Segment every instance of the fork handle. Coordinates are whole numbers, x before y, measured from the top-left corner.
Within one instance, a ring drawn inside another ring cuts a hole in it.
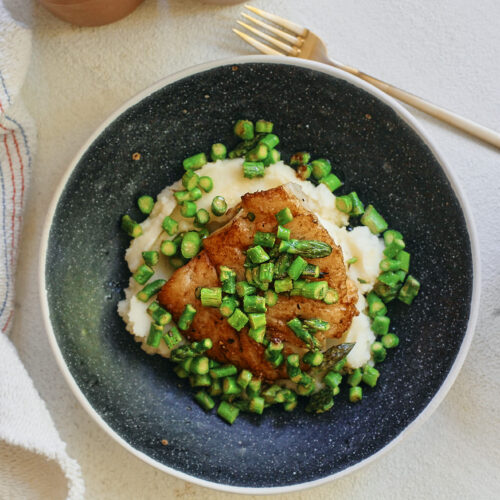
[[[357,69],[329,59],[330,64],[350,73],[371,84],[386,93],[409,105],[434,117],[481,140],[494,146],[500,149],[500,134],[494,131],[427,101],[419,97],[391,85],[376,78],[362,72]]]

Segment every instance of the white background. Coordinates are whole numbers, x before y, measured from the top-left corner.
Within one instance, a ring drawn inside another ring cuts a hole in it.
[[[134,94],[163,77],[188,66],[214,59],[255,52],[229,32],[242,7],[213,7],[196,0],[147,0],[133,15],[113,25],[99,28],[75,28],[60,21],[27,0],[18,0],[26,3],[26,19],[34,28],[33,58],[23,93],[26,104],[37,122],[39,141],[22,238],[17,279],[17,300],[13,339],[26,366],[53,417],[70,455],[78,460],[82,468],[89,499],[180,498],[226,499],[234,496],[201,488],[161,473],[126,452],[100,429],[79,405],[58,370],[42,325],[37,288],[37,265],[42,222],[55,188],[73,156],[92,132],[115,109]],[[500,269],[500,153],[417,112],[414,113],[453,169],[471,205],[479,235],[483,269],[482,298],[479,323],[466,363],[447,397],[432,417],[380,460],[347,477],[315,489],[285,496],[294,499],[472,498],[485,500],[499,495],[500,441],[500,306],[499,295]],[[349,0],[257,0],[252,3],[308,26],[326,40],[332,56],[396,85],[500,131],[500,3],[495,0]]]

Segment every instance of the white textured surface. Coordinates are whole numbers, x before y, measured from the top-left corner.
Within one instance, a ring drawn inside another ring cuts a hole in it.
[[[0,385],[0,499],[22,498],[28,500],[36,497],[49,498],[67,496],[68,500],[77,500],[83,496],[83,482],[78,464],[67,456],[65,444],[59,436],[45,404],[36,390],[31,379],[8,336],[11,330],[15,298],[14,280],[17,251],[26,192],[29,185],[33,154],[36,149],[36,132],[34,123],[26,110],[20,94],[31,57],[31,29],[16,21],[0,0],[0,218],[3,228],[3,236],[0,241]]]
[[[240,7],[214,7],[195,0],[148,0],[130,17],[114,25],[99,28],[81,29],[68,26],[36,7],[28,0],[18,0],[15,4],[26,4],[25,21],[34,23],[33,58],[24,91],[24,99],[36,121],[39,133],[38,157],[33,167],[32,185],[26,214],[17,279],[17,309],[12,337],[70,452],[82,467],[89,499],[171,498],[188,499],[202,496],[208,500],[232,497],[194,486],[154,470],[123,450],[91,420],[77,402],[59,372],[41,324],[37,293],[37,261],[42,221],[55,187],[69,162],[93,130],[112,111],[133,94],[166,75],[190,65],[232,55],[253,53],[229,32]],[[497,222],[500,211],[500,153],[416,112],[415,114],[453,168],[471,204],[479,235],[483,268],[483,279],[480,318],[472,347],[454,387],[432,417],[384,457],[355,474],[313,490],[285,495],[296,499],[357,498],[463,498],[486,499],[498,497],[500,457],[500,310],[498,284],[500,277],[500,233]],[[256,0],[253,4],[305,23],[327,40],[332,56],[500,131],[500,4],[495,0],[420,0],[370,0],[344,1]]]

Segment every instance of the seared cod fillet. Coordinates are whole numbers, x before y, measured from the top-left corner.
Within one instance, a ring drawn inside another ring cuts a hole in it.
[[[320,318],[330,323],[330,330],[316,333],[316,338],[321,341],[328,337],[340,337],[349,327],[354,316],[358,314],[355,305],[358,297],[356,287],[347,277],[341,249],[335,243],[315,215],[304,206],[301,188],[294,184],[289,184],[272,189],[244,195],[241,204],[232,211],[235,215],[227,224],[204,239],[202,251],[186,265],[178,269],[164,286],[158,296],[159,302],[172,313],[176,322],[187,304],[193,305],[197,312],[190,328],[184,333],[190,341],[210,337],[214,345],[207,355],[220,362],[233,364],[240,369],[248,369],[257,377],[270,381],[286,377],[285,363],[276,368],[264,358],[265,347],[249,337],[247,326],[238,332],[229,325],[217,308],[204,307],[195,296],[196,287],[220,287],[219,269],[222,264],[236,270],[238,282],[244,280],[245,251],[252,245],[255,232],[276,232],[278,224],[274,215],[287,206],[295,217],[286,227],[290,229],[292,238],[323,241],[332,247],[332,253],[327,257],[316,259],[307,259],[310,263],[318,265],[330,287],[338,291],[339,299],[337,303],[328,305],[320,301],[280,293],[277,305],[267,308],[267,336],[273,341],[285,341],[285,354],[306,348],[285,323],[297,316],[301,319]],[[256,216],[252,222],[247,216],[250,211]]]

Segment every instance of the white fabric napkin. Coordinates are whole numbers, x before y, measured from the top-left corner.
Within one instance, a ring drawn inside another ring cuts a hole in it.
[[[14,315],[14,292],[17,242],[22,220],[22,215],[36,143],[36,134],[33,122],[23,105],[19,94],[24,81],[31,54],[31,33],[29,29],[13,19],[2,0],[0,0],[0,332],[0,499],[65,499],[77,500],[83,498],[84,488],[79,465],[67,455],[66,446],[58,434],[48,411],[20,360],[15,348],[8,338]]]

